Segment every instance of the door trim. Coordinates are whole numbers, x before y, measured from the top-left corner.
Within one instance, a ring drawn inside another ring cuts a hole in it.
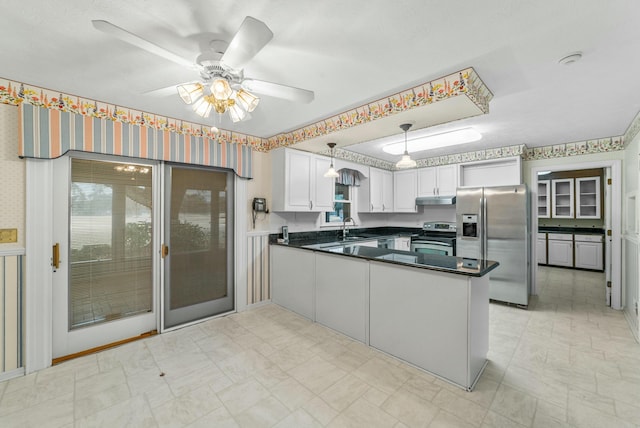
[[[52,354],[52,277],[51,266],[52,216],[41,214],[51,212],[52,208],[53,176],[53,167],[52,160],[44,160],[27,158],[26,163],[26,207],[25,236],[26,264],[25,287],[25,357],[24,361],[25,373],[28,374],[50,366]]]
[[[622,226],[621,222],[622,210],[622,184],[621,159],[599,161],[575,163],[571,164],[532,166],[530,178],[531,201],[532,233],[537,232],[538,228],[537,205],[537,172],[542,171],[564,171],[578,169],[605,168],[610,167],[612,180],[611,197],[611,228],[612,232],[611,259],[611,279],[612,283],[611,292],[611,309],[622,310],[622,290],[621,285],[622,263],[622,242],[621,238]],[[531,270],[532,278],[532,294],[537,294],[537,286],[536,282],[537,272],[537,240],[531,238],[531,263],[536,268]]]

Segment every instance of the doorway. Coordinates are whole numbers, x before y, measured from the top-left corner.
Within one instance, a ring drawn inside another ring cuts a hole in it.
[[[603,284],[603,300],[614,309],[622,309],[621,272],[621,214],[622,204],[621,200],[622,186],[621,164],[619,160],[588,162],[572,164],[564,164],[555,166],[549,165],[531,168],[532,207],[532,230],[534,234],[538,229],[538,174],[544,171],[555,172],[574,170],[584,170],[598,168],[602,168],[606,171],[604,178],[607,183],[611,179],[611,184],[604,184],[604,228],[611,233],[605,234],[605,280]],[[536,268],[532,270],[532,293],[537,295],[536,285],[537,273],[537,239],[531,239],[532,262]]]
[[[234,185],[233,173],[223,169],[196,168],[115,157],[76,154],[53,160],[52,279],[52,358],[59,358],[140,336],[155,330],[165,330],[234,310],[234,255],[233,251]]]

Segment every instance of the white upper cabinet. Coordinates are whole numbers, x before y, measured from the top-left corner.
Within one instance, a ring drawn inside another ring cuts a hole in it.
[[[316,182],[311,185],[312,193],[312,200],[314,205],[312,211],[333,211],[334,187],[334,178],[328,178],[323,176],[330,167],[331,163],[330,158],[315,155],[313,159],[315,166],[311,171],[314,171],[315,180],[311,180]]]
[[[596,176],[597,177],[584,177],[575,179],[576,185],[576,203],[577,207],[576,218],[589,219],[599,219],[601,216],[601,206],[600,177]]]
[[[272,151],[272,210],[277,211],[310,212],[331,211],[333,198],[333,179],[323,177],[324,172],[329,168],[330,162],[329,158],[319,156],[306,152],[285,148]]]
[[[455,196],[458,185],[458,164],[452,164],[434,167],[423,168],[417,169],[418,181],[417,196],[421,197],[428,196]]]
[[[492,186],[513,185],[522,184],[522,178],[521,159],[519,156],[471,162],[460,164],[460,178],[459,187],[475,187]]]
[[[394,212],[417,212],[416,198],[417,194],[417,170],[411,169],[412,170],[398,171],[394,171]]]
[[[567,179],[555,179],[551,180],[552,190],[552,214],[553,218],[574,218],[574,178],[569,178]]]
[[[550,218],[550,208],[551,204],[550,191],[550,180],[538,180],[537,205],[538,214],[538,218]]]
[[[389,212],[393,212],[393,172],[371,167],[369,171],[369,178],[362,180],[361,185],[358,190],[358,211],[374,213]]]

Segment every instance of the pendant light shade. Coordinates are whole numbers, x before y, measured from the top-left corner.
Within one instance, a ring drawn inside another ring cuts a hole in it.
[[[331,162],[330,167],[324,175],[324,177],[329,178],[335,178],[339,177],[339,175],[335,169],[334,167],[333,160],[334,146],[335,148],[336,143],[328,143],[326,144],[330,147],[331,153]]]
[[[407,145],[407,131],[411,128],[412,124],[406,123],[399,126],[404,131],[405,141],[405,148],[404,153],[401,159],[397,162],[395,166],[400,169],[415,168],[417,165],[416,161],[411,159],[410,155],[408,154]]]

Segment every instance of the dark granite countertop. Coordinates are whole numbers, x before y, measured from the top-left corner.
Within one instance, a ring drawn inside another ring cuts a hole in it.
[[[604,235],[606,230],[596,228],[574,227],[567,227],[545,226],[538,226],[538,232],[543,233],[562,233],[585,234],[589,234]]]
[[[323,243],[315,241],[306,241],[305,243],[297,242],[287,244],[279,243],[273,244],[298,248],[311,251],[318,251],[331,254],[362,258],[370,260],[443,272],[461,275],[480,277],[485,275],[499,266],[499,262],[431,254],[425,254],[413,252],[372,247],[357,245],[357,242],[336,242],[336,245],[310,249],[309,245],[314,247]]]

